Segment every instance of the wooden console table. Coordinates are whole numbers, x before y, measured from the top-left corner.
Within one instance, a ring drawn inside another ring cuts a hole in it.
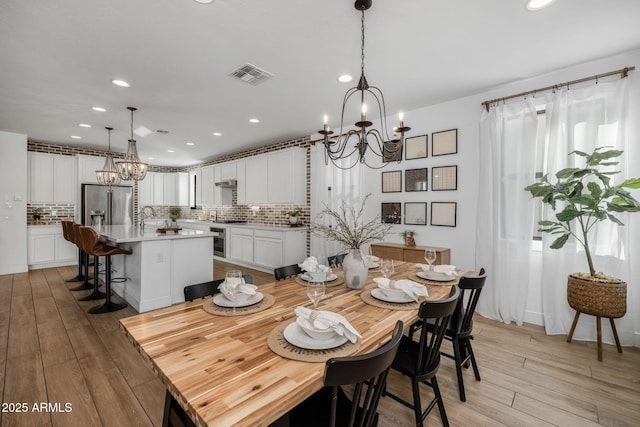
[[[371,248],[372,254],[381,258],[389,258],[409,262],[422,263],[426,263],[424,257],[426,249],[436,249],[436,259],[435,264],[450,264],[450,249],[448,248],[433,247],[429,246],[407,246],[402,244],[386,243],[372,243]]]

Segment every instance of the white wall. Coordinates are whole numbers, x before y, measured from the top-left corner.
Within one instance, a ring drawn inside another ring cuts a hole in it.
[[[477,198],[482,196],[482,189],[478,188],[479,166],[477,160],[480,152],[479,139],[479,122],[482,111],[481,102],[555,84],[603,73],[621,68],[640,65],[640,49],[622,55],[582,64],[532,79],[523,80],[497,87],[478,94],[421,109],[405,112],[405,124],[412,128],[408,136],[429,134],[429,158],[403,161],[399,164],[393,163],[381,170],[366,169],[363,193],[373,193],[367,208],[369,214],[380,214],[380,203],[384,202],[439,201],[454,201],[458,203],[457,228],[395,224],[387,241],[401,243],[402,239],[399,234],[402,230],[411,229],[416,231],[416,244],[421,245],[431,245],[451,248],[451,263],[464,269],[478,269],[483,266],[476,265],[475,259]],[[403,170],[428,167],[429,191],[423,192],[381,193],[381,171]],[[631,80],[629,149],[627,153],[630,165],[640,165],[640,107],[640,87],[637,83],[639,70],[628,73]],[[447,165],[458,165],[458,191],[431,192],[431,167]],[[458,154],[431,157],[431,132],[458,128]],[[539,289],[530,289],[527,305],[527,322],[541,324],[541,295]],[[638,260],[640,252],[640,214],[631,215],[630,222],[638,235],[632,240],[629,252],[632,259]],[[640,262],[632,263],[632,277],[640,277]],[[635,177],[640,176],[640,166],[630,173]],[[389,126],[396,125],[397,117],[389,118]],[[393,92],[386,89],[387,100],[392,99]],[[635,331],[640,331],[640,318],[636,324]],[[430,223],[430,207],[427,222]]]
[[[26,213],[27,191],[27,135],[17,134],[0,131],[0,194],[2,198],[0,209],[0,275],[28,271],[27,258],[27,228]]]

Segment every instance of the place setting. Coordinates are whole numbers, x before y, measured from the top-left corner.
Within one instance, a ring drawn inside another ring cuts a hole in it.
[[[428,264],[416,264],[420,271],[410,274],[409,277],[422,283],[426,282],[430,285],[435,285],[450,286],[456,284],[460,276],[458,271],[454,265],[432,265],[436,260],[436,251],[432,249],[425,249],[425,260]]]
[[[309,282],[323,282],[328,287],[338,286],[344,284],[344,278],[341,273],[340,275],[333,273],[330,267],[319,263],[316,257],[310,256],[298,265],[304,272],[295,278],[296,283],[306,287]]]
[[[385,277],[377,277],[372,280],[378,285],[372,289],[366,289],[360,294],[360,298],[367,304],[381,308],[389,308],[399,310],[410,310],[417,309],[420,302],[428,296],[427,288],[423,285],[414,281],[407,279],[394,280],[390,278],[395,272],[394,263],[393,259],[387,259],[380,262],[380,272]]]
[[[260,292],[257,291],[257,286],[245,282],[240,270],[232,270],[226,273],[225,280],[217,287],[221,292],[206,300],[203,305],[203,309],[210,314],[225,316],[245,315],[260,312],[272,306],[275,302],[275,298],[273,295]]]

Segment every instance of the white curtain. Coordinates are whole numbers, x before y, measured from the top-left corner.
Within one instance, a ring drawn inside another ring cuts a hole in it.
[[[629,159],[627,153],[627,114],[629,78],[625,78],[578,89],[563,89],[549,95],[546,104],[547,125],[546,136],[546,170],[554,171],[573,166],[581,167],[585,164],[581,157],[566,155],[575,149],[589,153],[597,147],[609,146],[626,152],[618,159],[621,163],[609,169],[624,171],[612,177],[615,184],[629,177],[627,165],[639,165],[638,159]],[[615,214],[626,226],[620,227],[609,221],[599,223],[589,239],[594,265],[597,271],[623,279],[628,283],[627,315],[615,321],[621,342],[624,346],[633,344],[633,319],[639,316],[637,290],[637,280],[631,280],[631,255],[628,250],[633,225],[629,223],[629,214]],[[573,272],[588,272],[585,252],[580,244],[572,240],[559,251],[548,248],[555,236],[543,235],[542,276],[541,280],[544,323],[548,334],[568,334],[575,312],[566,302],[566,277]],[[593,316],[582,315],[574,335],[575,339],[596,340],[595,320]],[[603,340],[613,342],[611,331],[605,322],[603,329]],[[554,214],[547,208],[543,215],[548,217]]]
[[[311,220],[319,222],[318,214],[326,207],[335,208],[343,201],[353,206],[359,206],[363,197],[361,187],[361,168],[360,163],[350,169],[343,170],[335,166],[330,162],[326,166],[324,146],[318,143],[311,147],[311,204]],[[311,241],[310,254],[316,257],[320,263],[325,264],[328,256],[332,256],[342,252],[343,248],[336,242],[311,234]],[[345,165],[352,163],[347,161]]]
[[[476,268],[484,267],[489,275],[476,309],[481,315],[508,323],[514,321],[519,325],[523,323],[526,305],[533,233],[533,202],[524,188],[535,180],[535,149],[537,122],[537,114],[532,100],[524,100],[519,102],[491,107],[489,112],[484,111],[480,123],[480,182],[478,198],[478,211],[476,239]]]

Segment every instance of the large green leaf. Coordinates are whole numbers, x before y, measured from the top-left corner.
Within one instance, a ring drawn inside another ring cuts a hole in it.
[[[620,226],[621,226],[625,225],[616,217],[610,214],[606,214],[608,215],[608,219]]]
[[[623,183],[619,184],[619,187],[623,187],[627,188],[636,189],[640,188],[640,178],[632,178],[624,181]]]
[[[559,249],[563,247],[567,241],[570,236],[570,234],[566,233],[561,236],[554,241],[550,246],[550,248],[555,249]]]
[[[566,168],[561,170],[556,173],[556,178],[561,179],[565,179],[571,177],[573,173],[579,170],[578,168]]]
[[[591,196],[596,199],[597,199],[601,196],[602,192],[601,187],[597,184],[594,182],[588,182],[587,187],[591,193]]]
[[[560,212],[556,215],[556,217],[559,221],[564,222],[568,222],[576,218],[581,215],[581,211],[577,210],[572,206],[568,205]]]

